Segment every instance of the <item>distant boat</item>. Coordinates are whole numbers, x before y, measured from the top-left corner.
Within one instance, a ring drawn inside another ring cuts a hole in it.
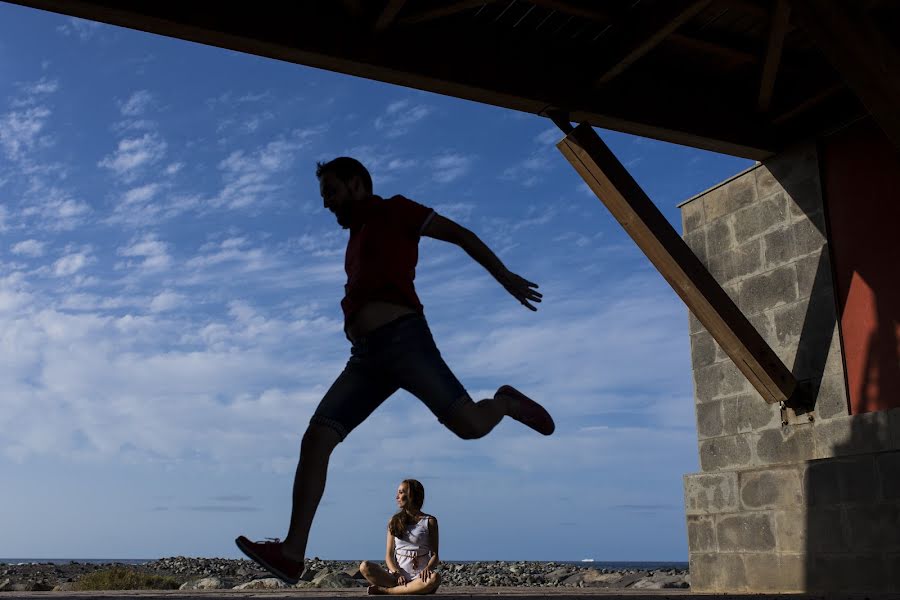
[[[587,559],[582,559],[581,562],[594,562],[594,559],[590,558],[585,558]]]

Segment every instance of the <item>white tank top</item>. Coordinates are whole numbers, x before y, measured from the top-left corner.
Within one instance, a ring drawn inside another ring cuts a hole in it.
[[[423,515],[423,517],[408,527],[403,537],[394,536],[394,543],[395,559],[402,574],[409,580],[416,578],[426,566],[432,553],[430,534],[428,523],[429,515]]]

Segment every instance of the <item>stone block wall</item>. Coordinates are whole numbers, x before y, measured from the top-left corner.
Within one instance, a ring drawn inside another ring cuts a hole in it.
[[[685,475],[685,498],[693,590],[714,592],[881,591],[900,589],[900,472],[900,409],[850,416],[827,242],[826,224],[815,145],[809,144],[781,154],[682,204],[684,239],[799,381],[811,407],[770,405],[763,400],[695,318],[689,318],[701,474]]]

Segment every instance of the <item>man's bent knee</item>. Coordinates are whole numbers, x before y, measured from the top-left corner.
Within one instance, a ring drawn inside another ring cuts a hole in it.
[[[301,453],[306,452],[323,452],[329,454],[337,445],[342,439],[340,434],[333,428],[328,426],[316,424],[310,424],[303,436],[301,444]]]

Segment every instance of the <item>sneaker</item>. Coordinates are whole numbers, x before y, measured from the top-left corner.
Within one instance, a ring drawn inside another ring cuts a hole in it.
[[[509,415],[513,418],[540,433],[544,435],[551,435],[555,429],[555,424],[549,413],[539,404],[526,396],[511,386],[504,385],[499,388],[494,397],[502,395],[508,396],[518,400],[519,408],[517,415]]]
[[[239,549],[248,557],[265,569],[289,585],[294,585],[298,582],[304,567],[303,562],[290,559],[282,554],[283,543],[277,539],[271,539],[261,542],[253,542],[244,536],[240,536],[234,540]]]

